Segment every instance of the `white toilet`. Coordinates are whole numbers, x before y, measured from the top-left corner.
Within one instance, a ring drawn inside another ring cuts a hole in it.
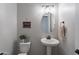
[[[31,42],[26,42],[28,43],[19,43],[20,51],[21,52],[17,55],[27,55],[28,51],[29,52],[31,44]]]

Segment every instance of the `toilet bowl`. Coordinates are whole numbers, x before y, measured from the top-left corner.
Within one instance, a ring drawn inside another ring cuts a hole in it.
[[[21,52],[17,55],[27,55],[30,49],[31,43],[32,42],[27,42],[25,43],[19,43],[20,51]]]

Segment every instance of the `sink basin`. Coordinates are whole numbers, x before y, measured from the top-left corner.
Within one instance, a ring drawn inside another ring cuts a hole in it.
[[[59,41],[58,40],[53,38],[49,39],[44,38],[42,39],[41,40],[42,44],[46,46],[55,46],[59,44]]]
[[[41,41],[43,45],[47,47],[47,55],[51,55],[51,47],[56,46],[59,44],[59,40],[53,38],[49,39],[45,38],[42,38]]]

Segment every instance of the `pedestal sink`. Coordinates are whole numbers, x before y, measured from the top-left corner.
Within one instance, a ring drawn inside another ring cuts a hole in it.
[[[59,40],[53,38],[49,39],[45,38],[42,38],[41,41],[43,45],[47,47],[47,55],[51,55],[51,47],[56,46],[59,44]]]

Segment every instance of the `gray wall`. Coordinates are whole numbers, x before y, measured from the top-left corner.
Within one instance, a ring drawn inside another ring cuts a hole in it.
[[[76,6],[76,13],[75,26],[75,40],[76,38],[75,43],[75,49],[79,49],[79,3],[77,3]]]
[[[59,52],[62,54],[66,54],[71,55],[72,54],[73,56],[75,49],[75,4],[69,3],[71,4],[68,4],[64,3],[66,4],[62,3],[60,4],[59,5],[59,21],[64,20],[66,29],[67,30],[66,34],[66,38],[62,40],[60,40],[61,44],[60,45],[60,51]],[[61,52],[62,52],[63,53],[61,53]]]
[[[30,40],[32,42],[32,45],[31,45],[31,51],[30,51],[30,54],[33,54],[34,55],[35,54],[35,55],[39,55],[39,54],[45,54],[46,51],[45,51],[45,47],[44,46],[43,47],[40,41],[42,37],[44,37],[44,35],[46,35],[47,33],[44,33],[41,31],[41,19],[42,19],[43,14],[44,14],[41,9],[42,9],[42,7],[41,4],[17,4],[17,9],[18,11],[17,11],[17,19],[18,19],[18,24],[17,24],[18,26],[17,27],[18,27],[18,37],[19,35],[24,34],[28,36],[30,36]],[[31,28],[22,28],[22,23],[23,21],[31,21],[32,22]],[[57,38],[57,29],[56,29],[57,28],[57,17],[55,19],[56,21],[55,29],[54,29],[53,33],[51,33],[52,35],[50,36]],[[56,12],[55,17],[57,15],[57,12]],[[56,10],[57,10],[57,7],[56,7]],[[55,34],[53,35],[53,34]],[[57,4],[56,5],[57,5]],[[18,39],[19,39],[19,38]]]
[[[0,52],[4,52],[5,53],[6,52],[8,54],[12,54],[14,42],[17,38],[17,5],[15,4],[10,4],[6,3],[8,4],[4,3],[5,4],[1,3],[0,6]]]

